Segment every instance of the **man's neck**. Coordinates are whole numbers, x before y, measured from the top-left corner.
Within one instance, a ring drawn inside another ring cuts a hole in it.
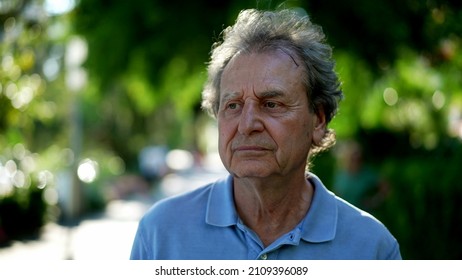
[[[269,245],[281,236],[294,228],[306,215],[311,204],[314,189],[309,181],[304,177],[301,178],[281,179],[262,180],[253,178],[234,178],[234,194],[236,207],[239,215],[243,222],[259,236],[265,247]]]

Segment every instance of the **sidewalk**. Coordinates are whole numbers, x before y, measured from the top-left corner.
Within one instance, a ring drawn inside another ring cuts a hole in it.
[[[133,200],[117,200],[109,203],[105,212],[83,220],[75,227],[69,228],[53,223],[46,225],[39,239],[28,241],[15,241],[9,247],[0,248],[0,260],[63,260],[67,259],[82,260],[125,260],[129,259],[131,247],[140,217],[151,205],[151,201]]]
[[[189,172],[167,175],[161,182],[158,188],[148,195],[141,195],[129,200],[114,200],[109,203],[104,212],[82,220],[77,226],[70,228],[53,223],[46,225],[39,239],[28,241],[17,241],[5,248],[0,248],[0,260],[65,260],[69,259],[78,260],[128,260],[129,258],[132,244],[139,220],[152,204],[159,199],[189,191],[227,175],[223,168],[215,170],[193,170]]]

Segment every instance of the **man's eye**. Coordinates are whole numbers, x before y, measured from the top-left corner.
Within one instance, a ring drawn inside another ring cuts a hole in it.
[[[228,105],[228,109],[232,109],[232,110],[236,109],[238,105],[236,104],[238,103],[231,103],[229,104]]]
[[[274,102],[266,102],[265,105],[265,107],[270,108],[276,108],[277,106],[278,105]]]

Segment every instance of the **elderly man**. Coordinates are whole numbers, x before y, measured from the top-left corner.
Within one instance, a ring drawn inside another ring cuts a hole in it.
[[[399,245],[383,224],[367,213],[347,203],[327,190],[318,177],[307,171],[310,155],[334,145],[334,133],[326,127],[335,114],[342,93],[331,56],[331,48],[324,43],[324,36],[320,28],[312,24],[307,17],[291,10],[268,12],[244,10],[239,15],[235,25],[224,30],[223,41],[214,45],[208,69],[208,80],[203,91],[203,106],[217,118],[219,133],[219,154],[230,175],[226,178],[185,194],[158,202],[141,219],[132,250],[131,259],[400,259]]]

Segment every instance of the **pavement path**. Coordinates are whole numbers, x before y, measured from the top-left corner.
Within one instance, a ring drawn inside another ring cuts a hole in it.
[[[105,212],[83,219],[77,226],[70,228],[53,223],[46,224],[39,239],[27,241],[15,241],[9,247],[0,248],[0,260],[64,260],[68,259],[81,260],[125,260],[129,259],[131,247],[138,223],[139,219],[151,204],[149,201],[137,200],[117,200],[109,203]]]
[[[71,228],[52,223],[46,225],[39,239],[27,241],[15,241],[10,246],[0,249],[0,260],[64,260],[68,259],[81,260],[125,260],[129,259],[132,243],[140,218],[152,205],[156,201],[163,198],[189,191],[221,178],[227,174],[224,170],[219,168],[215,170],[197,170],[176,174],[171,174],[163,178],[158,188],[155,188],[153,193],[146,195],[140,195],[128,200],[114,200],[109,202],[104,212],[84,219],[76,226]]]

